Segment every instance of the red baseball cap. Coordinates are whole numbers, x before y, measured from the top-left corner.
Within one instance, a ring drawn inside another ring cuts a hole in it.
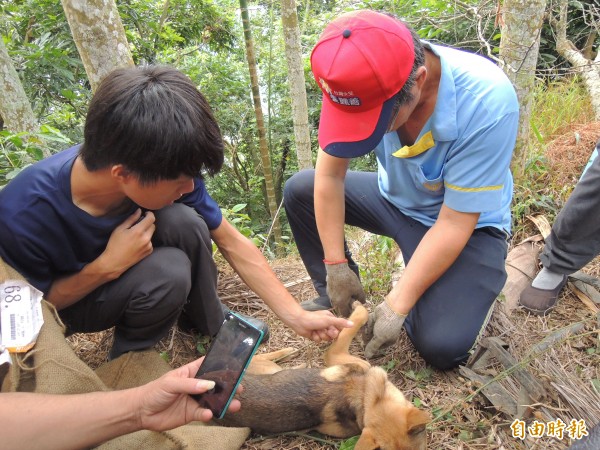
[[[334,156],[348,158],[364,155],[374,149],[385,133],[390,120],[396,94],[402,89],[412,70],[414,59],[413,39],[410,30],[399,20],[376,11],[360,10],[343,14],[326,27],[311,54],[311,68],[316,81],[323,92],[322,107],[318,135],[319,145],[326,152]]]

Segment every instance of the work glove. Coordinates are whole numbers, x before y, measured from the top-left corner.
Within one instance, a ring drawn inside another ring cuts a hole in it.
[[[366,330],[362,338],[366,344],[364,353],[366,358],[371,358],[380,354],[387,347],[395,343],[400,334],[403,325],[407,315],[396,313],[386,301],[382,301],[369,316]]]
[[[326,279],[327,285],[327,294],[331,301],[333,307],[338,314],[344,317],[349,317],[352,311],[352,303],[357,300],[364,304],[366,300],[366,296],[358,277],[348,266],[348,262],[341,262],[334,264],[325,264],[327,275]]]

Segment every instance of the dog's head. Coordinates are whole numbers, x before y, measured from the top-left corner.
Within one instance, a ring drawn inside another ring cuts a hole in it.
[[[368,370],[364,393],[364,403],[363,428],[359,439],[355,446],[355,450],[426,450],[426,439],[425,426],[430,420],[429,414],[417,408],[405,398],[401,392],[388,380],[386,372],[377,366]]]

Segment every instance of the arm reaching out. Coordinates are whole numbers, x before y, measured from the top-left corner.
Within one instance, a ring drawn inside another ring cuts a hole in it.
[[[215,386],[213,381],[194,379],[202,358],[165,374],[161,378],[136,388],[117,391],[67,395],[54,395],[34,393],[0,393],[0,422],[2,426],[2,443],[6,448],[69,449],[87,448],[121,435],[144,429],[159,431],[168,430],[195,421],[208,422],[212,417],[212,411],[203,408],[189,395],[203,393]],[[234,412],[240,409],[240,401],[234,400],[229,409]]]
[[[217,245],[219,250],[244,282],[260,297],[279,318],[299,335],[317,342],[334,340],[341,329],[351,327],[352,323],[346,319],[336,317],[328,311],[321,311],[311,312],[303,310],[297,302],[277,277],[260,251],[249,239],[244,236],[224,218],[221,225],[211,232],[211,236]]]

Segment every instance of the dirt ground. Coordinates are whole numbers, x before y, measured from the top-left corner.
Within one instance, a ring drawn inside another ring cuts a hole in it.
[[[557,308],[547,317],[533,316],[518,308],[509,314],[505,313],[500,299],[483,337],[499,337],[506,345],[506,350],[517,363],[508,369],[493,358],[479,373],[494,379],[490,385],[500,386],[516,400],[523,390],[516,372],[527,372],[542,386],[545,396],[535,401],[529,399],[524,422],[493,406],[480,389],[481,385],[469,380],[457,369],[444,372],[429,368],[415,351],[404,333],[388,355],[371,362],[386,368],[390,378],[413,402],[431,413],[434,419],[427,429],[430,449],[566,449],[572,441],[569,437],[600,421],[600,328],[598,310],[583,302],[570,283],[563,292]],[[297,336],[280,322],[234,274],[223,265],[218,286],[224,302],[233,310],[261,318],[269,323],[271,338],[260,350],[265,352],[291,346],[299,350],[297,357],[287,364],[293,366],[302,363],[317,367],[323,366],[321,357],[326,345],[312,343]],[[571,190],[600,133],[600,124],[588,125],[570,131],[549,145],[547,154],[554,181]],[[342,441],[314,433],[291,433],[274,437],[252,436],[246,443],[243,449],[337,449]],[[315,293],[299,258],[292,256],[272,262],[274,270],[298,301],[312,298]],[[197,338],[174,329],[157,347],[174,368],[197,357]],[[103,363],[112,339],[111,331],[101,333],[73,335],[69,339],[77,353],[94,368]],[[535,421],[546,426],[559,424],[558,419],[571,427],[572,435],[565,429],[563,439],[544,433],[539,437],[525,428],[523,439],[514,434]],[[372,253],[360,246],[374,245],[368,238],[349,243],[360,265],[369,262],[363,259]],[[600,262],[598,258],[584,268],[585,273],[600,277]],[[370,308],[383,299],[384,291],[372,293],[368,303]],[[576,331],[548,343],[548,337],[555,337],[563,330],[574,326]],[[362,344],[356,341],[350,350],[355,354],[362,356]],[[532,225],[531,234],[538,233]],[[394,269],[390,258],[390,271]]]

